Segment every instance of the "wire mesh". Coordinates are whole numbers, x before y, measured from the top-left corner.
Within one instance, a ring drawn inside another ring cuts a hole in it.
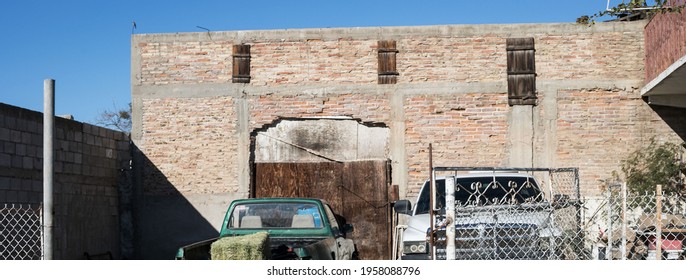
[[[23,204],[0,204],[0,260],[38,260],[42,258],[42,244],[41,239],[42,235],[41,216],[41,211],[40,206]]]
[[[661,260],[682,260],[686,259],[684,251],[684,240],[686,240],[686,201],[681,194],[673,193],[664,193],[648,192],[644,193],[618,192],[612,189],[607,200],[611,204],[606,209],[604,215],[611,223],[609,229],[600,235],[600,244],[611,248],[605,250],[606,254],[600,256],[606,259]]]
[[[680,193],[634,193],[622,182],[609,183],[601,196],[581,198],[577,168],[555,169],[535,169],[517,168],[504,169],[461,167],[438,167],[434,170],[436,207],[433,231],[427,230],[427,240],[433,240],[433,250],[436,259],[446,259],[448,250],[455,249],[455,259],[499,260],[504,259],[575,259],[586,260],[591,259],[614,260],[619,259],[650,260],[657,259],[680,260],[686,259],[686,201]],[[448,220],[445,204],[453,198],[455,203],[453,220]],[[454,242],[448,242],[446,228],[449,224],[455,227]],[[445,183],[455,181],[453,197],[448,199]],[[422,203],[421,195],[416,207],[423,210],[428,199]]]
[[[576,169],[515,169],[484,171],[477,168],[440,170],[453,172],[444,176],[437,175],[437,179],[452,175],[455,179],[455,217],[452,223],[455,227],[455,238],[454,247],[456,259],[498,260],[503,259],[589,259],[590,254],[584,245],[586,234],[582,229],[581,220],[581,203],[579,198],[578,174]],[[446,214],[441,202],[445,203],[445,187],[441,187],[441,183],[437,182],[437,199],[439,212],[436,216],[435,237],[436,259],[445,259],[449,249],[446,234]]]

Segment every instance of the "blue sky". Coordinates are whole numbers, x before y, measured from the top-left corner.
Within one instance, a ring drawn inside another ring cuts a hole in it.
[[[93,123],[99,113],[114,106],[125,108],[130,101],[130,40],[133,20],[137,23],[136,33],[204,32],[197,25],[215,31],[307,28],[468,24],[574,22],[578,16],[598,12],[606,7],[607,0],[545,0],[437,1],[433,0],[411,1],[360,1],[356,0],[334,1],[257,0],[243,1],[150,1],[142,0],[82,1],[64,0],[60,1],[4,0],[0,5],[0,102],[39,111],[43,111],[43,79],[56,79],[56,115],[72,114],[78,121]]]

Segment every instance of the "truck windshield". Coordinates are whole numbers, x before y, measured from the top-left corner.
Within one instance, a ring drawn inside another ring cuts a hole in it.
[[[322,228],[322,217],[318,206],[313,203],[293,203],[289,202],[277,203],[271,202],[269,203],[252,203],[236,205],[232,211],[228,225],[228,228],[254,229],[269,228]]]
[[[486,205],[515,204],[527,202],[539,202],[543,200],[542,194],[537,184],[533,178],[527,177],[505,176],[486,176],[480,177],[457,178],[457,183],[455,195],[456,204],[464,206],[471,205],[477,205],[481,206]],[[426,182],[420,194],[416,207],[416,214],[425,214],[429,213],[430,204],[429,189],[428,182]],[[445,202],[445,179],[436,179],[436,205],[440,210]]]

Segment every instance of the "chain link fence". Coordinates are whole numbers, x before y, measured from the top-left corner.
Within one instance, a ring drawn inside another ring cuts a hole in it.
[[[427,236],[435,259],[462,259],[495,260],[510,259],[615,260],[619,259],[648,260],[660,259],[679,260],[686,259],[685,247],[686,233],[686,201],[681,194],[666,194],[661,192],[643,193],[630,193],[624,184],[610,184],[602,196],[582,198],[579,192],[577,169],[530,169],[482,170],[475,168],[435,168],[436,208],[433,231],[427,229]],[[442,205],[454,205],[453,209]]]
[[[573,168],[559,169],[523,169],[445,168],[435,168],[436,178],[445,178],[442,183],[437,179],[436,197],[438,213],[435,218],[433,237],[436,259],[468,259],[489,260],[512,259],[590,259],[590,253],[584,244],[587,235],[582,226],[582,202],[579,195],[578,170]],[[454,207],[445,207],[441,205],[454,205]],[[453,224],[455,231],[451,232]]]
[[[619,259],[646,260],[682,260],[686,259],[684,251],[684,240],[686,240],[686,201],[681,194],[657,192],[633,193],[627,190],[626,186],[620,183],[616,183],[609,186],[605,196],[598,205],[597,214],[589,219],[589,223],[597,224],[596,245],[597,249],[594,253],[598,259],[614,260]]]
[[[41,223],[42,219],[40,206],[23,204],[0,204],[0,260],[40,260],[42,257],[42,227]]]

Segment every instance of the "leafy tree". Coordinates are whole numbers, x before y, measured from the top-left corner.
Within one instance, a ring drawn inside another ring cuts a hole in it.
[[[682,173],[686,167],[682,159],[683,151],[680,145],[673,143],[665,143],[659,144],[652,138],[650,143],[647,147],[637,150],[629,157],[622,161],[621,169],[625,176],[627,185],[632,192],[638,192],[653,191],[658,184],[663,185],[663,190],[667,192],[677,192],[684,191],[684,186],[682,177]]]
[[[672,0],[655,0],[653,6],[649,6],[647,0],[631,0],[627,2],[622,1],[622,3],[603,11],[601,11],[592,15],[585,15],[577,18],[576,22],[580,24],[594,24],[596,19],[605,16],[610,16],[618,18],[619,20],[628,19],[640,19],[647,18],[657,13],[665,13],[674,12],[679,13],[685,8],[686,4],[677,5],[673,5],[674,1]]]
[[[126,109],[119,108],[115,105],[113,105],[113,110],[105,110],[101,112],[99,116],[96,117],[96,124],[106,127],[118,130],[123,132],[130,133],[132,125],[131,102]]]

